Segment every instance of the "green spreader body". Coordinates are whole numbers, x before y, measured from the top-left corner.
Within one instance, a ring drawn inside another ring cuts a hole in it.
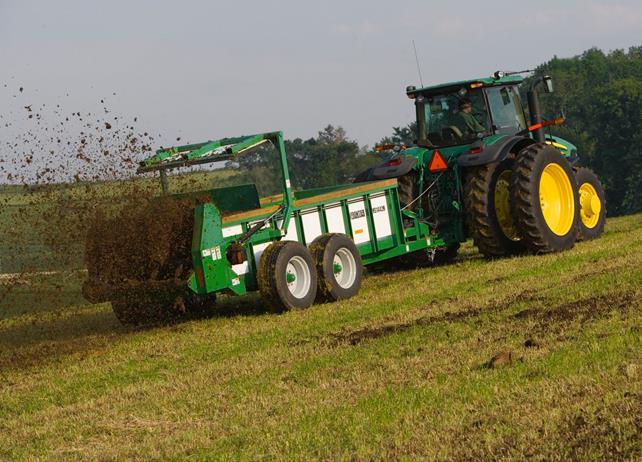
[[[327,233],[345,234],[354,240],[364,265],[389,259],[413,252],[444,248],[465,239],[462,226],[448,228],[447,233],[441,234],[420,218],[409,206],[403,207],[400,202],[397,180],[391,179],[301,191],[292,191],[282,133],[274,132],[162,149],[140,165],[139,173],[161,170],[161,177],[167,169],[232,159],[267,142],[271,142],[278,152],[282,175],[282,194],[260,199],[253,184],[211,190],[204,201],[196,205],[192,246],[193,272],[187,284],[196,295],[223,292],[240,295],[258,288],[257,271],[263,251],[274,241],[289,240],[308,245],[316,238]],[[454,175],[452,185],[458,190],[460,180]],[[441,175],[453,175],[446,169]],[[248,208],[257,203],[258,207]]]

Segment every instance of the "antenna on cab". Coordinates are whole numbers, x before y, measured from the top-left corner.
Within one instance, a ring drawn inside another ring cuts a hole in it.
[[[419,62],[418,57],[417,51],[415,43],[415,42],[414,38],[412,41],[417,68],[419,76],[420,82],[422,89],[424,86],[421,71]]]

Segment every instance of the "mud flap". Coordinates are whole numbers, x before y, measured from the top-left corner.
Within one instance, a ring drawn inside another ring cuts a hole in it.
[[[198,294],[204,294],[226,290],[238,295],[246,294],[245,276],[236,274],[227,259],[227,245],[222,234],[222,222],[220,213],[214,203],[204,203],[196,206],[195,211],[194,231],[192,243],[192,255],[194,272],[190,277],[188,285],[191,290]]]

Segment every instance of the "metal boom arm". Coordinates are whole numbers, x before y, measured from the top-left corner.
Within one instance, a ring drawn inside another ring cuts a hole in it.
[[[243,153],[254,149],[267,142],[272,142],[278,152],[282,174],[283,186],[283,210],[284,214],[281,229],[286,232],[292,210],[293,197],[282,131],[230,138],[156,150],[155,155],[141,162],[137,172],[142,173],[160,171],[163,178],[166,170],[208,163],[230,160]]]

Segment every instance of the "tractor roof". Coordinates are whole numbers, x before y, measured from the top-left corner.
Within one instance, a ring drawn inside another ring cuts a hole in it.
[[[487,77],[469,80],[451,82],[420,88],[408,87],[406,93],[410,95],[429,92],[431,93],[455,87],[468,86],[472,84],[481,83],[481,86],[496,86],[510,84],[520,84],[524,79],[521,75],[510,75],[499,78],[491,77]]]

